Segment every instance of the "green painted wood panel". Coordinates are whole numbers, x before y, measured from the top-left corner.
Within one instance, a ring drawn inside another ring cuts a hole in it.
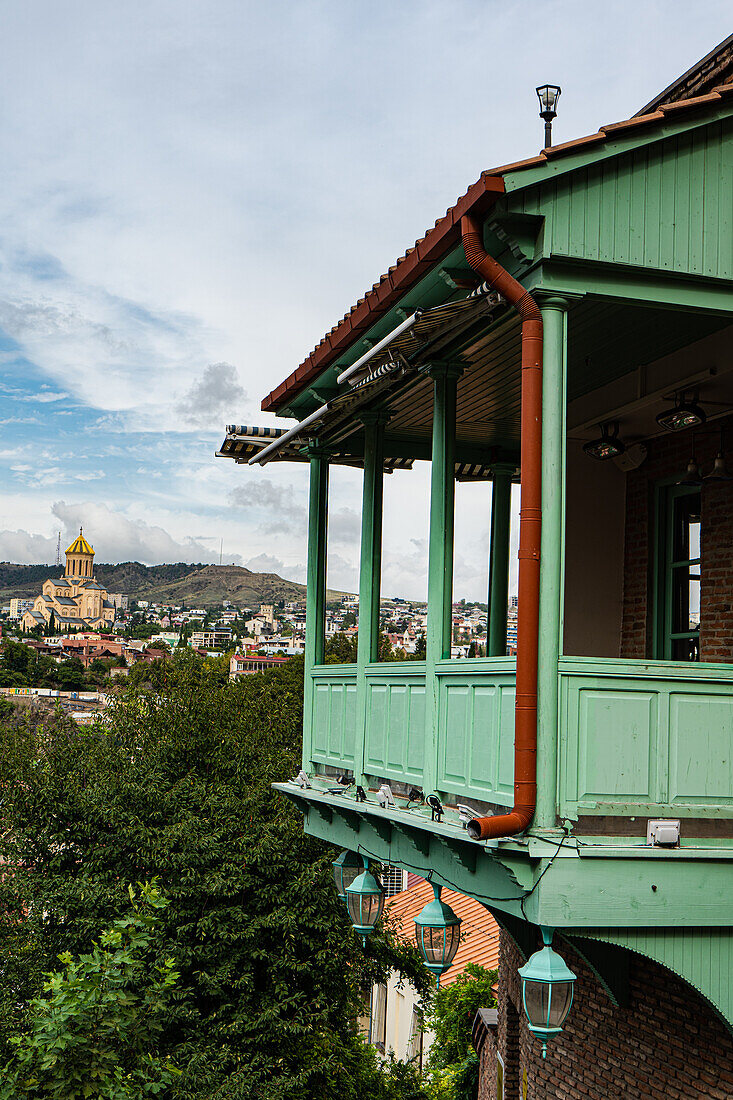
[[[560,813],[573,819],[580,814],[670,815],[677,816],[733,816],[733,670],[710,666],[655,662],[638,665],[630,661],[561,660],[560,689]]]
[[[675,135],[511,194],[507,203],[511,212],[546,215],[546,221],[542,243],[543,256],[562,256],[733,279],[733,119],[723,119],[684,133]]]
[[[677,928],[601,928],[573,930],[573,934],[616,944],[653,960],[677,974],[709,1001],[733,1031],[733,931],[729,928],[699,928],[682,926]]]
[[[366,694],[365,773],[372,776],[389,778],[402,782],[422,784],[426,733],[426,712],[425,671],[415,671],[415,665],[408,666],[409,673],[402,664],[396,671],[395,665],[371,665],[366,672]]]
[[[357,712],[356,671],[350,672],[340,668],[338,673],[326,675],[319,673],[313,674],[313,704],[311,728],[311,762],[349,770],[353,769]]]
[[[464,665],[464,672],[438,673],[440,709],[439,734],[438,789],[466,799],[474,798],[502,805],[511,805],[513,800],[513,764],[515,677],[513,671],[500,672],[474,671]]]
[[[727,687],[705,695],[676,692],[670,694],[669,747],[669,802],[673,804],[709,802],[733,806],[733,697]]]

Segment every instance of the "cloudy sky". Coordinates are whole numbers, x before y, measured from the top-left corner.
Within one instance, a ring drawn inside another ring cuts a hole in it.
[[[102,561],[218,561],[222,539],[224,560],[304,579],[305,470],[273,464],[258,472],[213,458],[227,422],[272,423],[259,409],[260,398],[289,373],[366,288],[488,167],[535,153],[542,141],[534,85],[550,80],[563,86],[555,138],[562,141],[626,117],[730,33],[729,2],[701,2],[691,20],[688,0],[589,3],[585,0],[372,0],[289,0],[124,0],[0,0],[0,558],[22,562],[53,561],[58,531],[68,541],[82,522]],[[387,479],[384,590],[389,594],[424,594],[427,470]],[[468,487],[459,496],[456,596],[481,598],[486,586],[487,487]],[[338,470],[333,479],[329,583],[354,588],[359,529],[359,475]]]

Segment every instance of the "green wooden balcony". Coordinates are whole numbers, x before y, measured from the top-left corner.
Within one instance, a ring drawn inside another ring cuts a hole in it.
[[[558,819],[574,821],[596,817],[648,818],[658,816],[717,819],[733,817],[733,666],[585,658],[561,658],[558,667],[558,698],[556,811]],[[513,795],[514,661],[511,657],[438,662],[433,676],[438,703],[437,740],[428,742],[426,722],[426,663],[369,664],[365,669],[366,699],[365,722],[359,723],[356,666],[322,666],[312,670],[312,707],[305,720],[310,729],[310,770],[354,771],[363,754],[363,774],[373,783],[386,779],[396,784],[424,786],[426,755],[431,753],[435,787],[448,804],[464,801],[510,807]]]

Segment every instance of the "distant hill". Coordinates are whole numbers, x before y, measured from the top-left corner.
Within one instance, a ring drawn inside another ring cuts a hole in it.
[[[227,600],[238,606],[252,607],[281,600],[303,601],[305,597],[305,586],[284,579],[273,573],[257,573],[242,567],[179,563],[167,565],[147,566],[137,562],[126,562],[115,565],[95,564],[95,578],[111,592],[121,592],[133,598],[160,603],[185,604],[190,607],[214,607]],[[4,562],[0,564],[0,602],[4,604],[14,597],[29,598],[38,595],[44,579],[61,577],[64,567],[43,565],[21,565]],[[343,593],[329,591],[328,598],[335,598]]]

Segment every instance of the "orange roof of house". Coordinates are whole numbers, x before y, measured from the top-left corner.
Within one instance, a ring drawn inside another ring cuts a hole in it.
[[[331,329],[299,367],[264,398],[261,404],[262,411],[275,411],[300,392],[347,349],[353,341],[383,315],[440,259],[460,241],[460,220],[466,213],[483,214],[504,192],[504,175],[532,167],[542,166],[589,146],[594,147],[613,140],[624,131],[663,127],[668,120],[673,120],[684,114],[715,106],[733,94],[733,81],[718,86],[706,94],[663,105],[648,113],[603,126],[597,132],[543,149],[538,155],[484,171],[477,182],[405,252]]]
[[[499,955],[499,927],[489,912],[480,902],[445,887],[442,892],[442,900],[451,907],[462,920],[460,944],[452,966],[441,978],[441,986],[450,985],[464,971],[467,963],[474,962],[489,970],[498,969]],[[385,912],[395,924],[395,932],[406,941],[414,942],[414,920],[426,904],[433,899],[433,888],[426,880],[421,880],[387,900],[385,904]]]

